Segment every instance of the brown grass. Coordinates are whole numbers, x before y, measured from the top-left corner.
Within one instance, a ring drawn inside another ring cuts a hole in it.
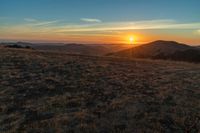
[[[129,132],[187,132],[198,133],[200,128],[200,65],[180,62],[143,60],[139,59],[131,60],[127,58],[117,58],[101,57],[81,56],[64,54],[47,52],[41,52],[33,50],[18,50],[14,49],[0,48],[0,132],[4,132],[8,133],[13,132],[82,132],[92,133]]]

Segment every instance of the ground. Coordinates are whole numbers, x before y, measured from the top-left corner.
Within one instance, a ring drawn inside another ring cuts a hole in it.
[[[164,132],[168,133],[175,132],[187,132],[196,133],[200,132],[200,64],[169,61],[136,59],[101,57],[96,57],[77,55],[72,55],[61,53],[45,52],[33,50],[22,49],[0,48],[0,132],[10,133],[15,132],[28,132],[33,133],[37,132],[60,133],[96,133],[113,133],[117,132],[121,133],[160,132]]]

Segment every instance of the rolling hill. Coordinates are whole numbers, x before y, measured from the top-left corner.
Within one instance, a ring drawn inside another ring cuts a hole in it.
[[[10,43],[1,43],[1,45],[6,46],[29,47],[33,48],[37,50],[49,51],[54,52],[61,52],[73,54],[90,55],[95,55],[99,56],[107,54],[111,52],[117,52],[117,51],[129,48],[131,47],[129,45],[111,44],[79,44],[73,43],[69,44],[59,43],[36,43],[18,42],[12,42]]]
[[[71,53],[75,54],[88,55],[102,55],[108,52],[108,49],[104,47],[100,46],[89,46],[82,44],[65,44],[63,45],[38,45],[34,47],[35,49],[42,50],[52,51],[61,52]]]
[[[184,44],[173,41],[165,41],[160,40],[156,41],[146,44],[132,48],[128,49],[113,53],[107,54],[110,56],[130,57],[142,58],[161,59],[165,59],[183,61],[200,62],[200,51],[198,48],[194,47]]]

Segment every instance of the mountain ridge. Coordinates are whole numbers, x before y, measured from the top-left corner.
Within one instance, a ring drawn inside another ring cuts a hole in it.
[[[186,44],[180,43],[174,41],[170,41],[159,40],[152,42],[138,46],[128,49],[112,53],[106,54],[109,56],[129,57],[134,58],[143,58],[160,59],[179,60],[181,61],[200,62],[200,50],[197,48]]]

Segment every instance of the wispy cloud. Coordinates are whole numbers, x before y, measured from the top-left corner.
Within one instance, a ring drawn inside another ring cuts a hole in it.
[[[79,20],[86,22],[94,23],[98,23],[103,22],[101,20],[92,18],[82,18]]]
[[[37,38],[38,37],[42,37],[49,36],[46,38],[56,38],[61,37],[65,39],[70,37],[71,36],[77,37],[84,36],[101,36],[99,37],[106,36],[120,36],[122,35],[117,33],[119,32],[123,32],[122,33],[129,31],[140,30],[149,30],[147,29],[154,30],[166,29],[169,30],[173,29],[181,30],[190,29],[194,31],[198,31],[199,35],[200,33],[200,22],[180,23],[176,21],[168,19],[160,20],[137,21],[121,22],[109,22],[93,23],[71,24],[62,22],[58,20],[52,20],[48,21],[48,20],[43,21],[29,18],[24,19],[25,23],[24,23],[12,25],[0,25],[0,30],[3,32],[0,32],[1,38],[18,36],[23,37],[29,37],[29,36]]]
[[[155,29],[199,29],[200,25],[200,22],[194,23],[179,23],[173,20],[151,20],[147,21],[139,21],[121,22],[115,22],[99,23],[91,24],[73,25],[69,26],[69,25],[62,26],[57,28],[56,32],[81,32],[100,31],[115,31],[132,30],[136,30]]]
[[[60,21],[56,20],[54,21],[46,21],[38,22],[31,25],[35,26],[42,26],[54,24]]]
[[[43,21],[29,18],[25,18],[27,19],[23,19],[27,22],[24,24],[13,25],[8,27],[0,27],[9,30],[15,29],[15,32],[18,28],[20,33],[22,30],[19,29],[27,29],[23,31],[35,32],[39,32],[46,31],[54,33],[63,33],[82,32],[97,32],[108,31],[106,32],[113,31],[118,31],[137,30],[156,29],[192,29],[196,30],[200,29],[200,22],[188,23],[180,23],[173,20],[168,19],[164,20],[157,20],[139,21],[119,22],[107,22],[97,23],[77,24],[66,24],[62,23],[61,24],[59,20]]]
[[[198,30],[198,33],[200,33],[198,29],[200,29],[200,22],[198,23],[179,23],[173,20],[156,20],[140,21],[120,22],[107,22],[97,23],[77,24],[65,24],[62,22],[61,24],[59,20],[43,21],[29,18],[25,18],[27,19],[23,19],[27,22],[24,24],[25,23],[14,25],[4,26],[0,26],[1,31],[5,31],[1,33],[26,33],[49,34],[69,34],[67,35],[74,34],[85,34],[90,32],[91,33],[98,33],[106,32],[106,33],[132,30],[136,30],[157,29],[191,29]]]
[[[26,18],[24,19],[27,23],[26,24],[30,26],[42,26],[54,24],[59,22],[59,20],[48,21],[44,21],[31,18]]]

